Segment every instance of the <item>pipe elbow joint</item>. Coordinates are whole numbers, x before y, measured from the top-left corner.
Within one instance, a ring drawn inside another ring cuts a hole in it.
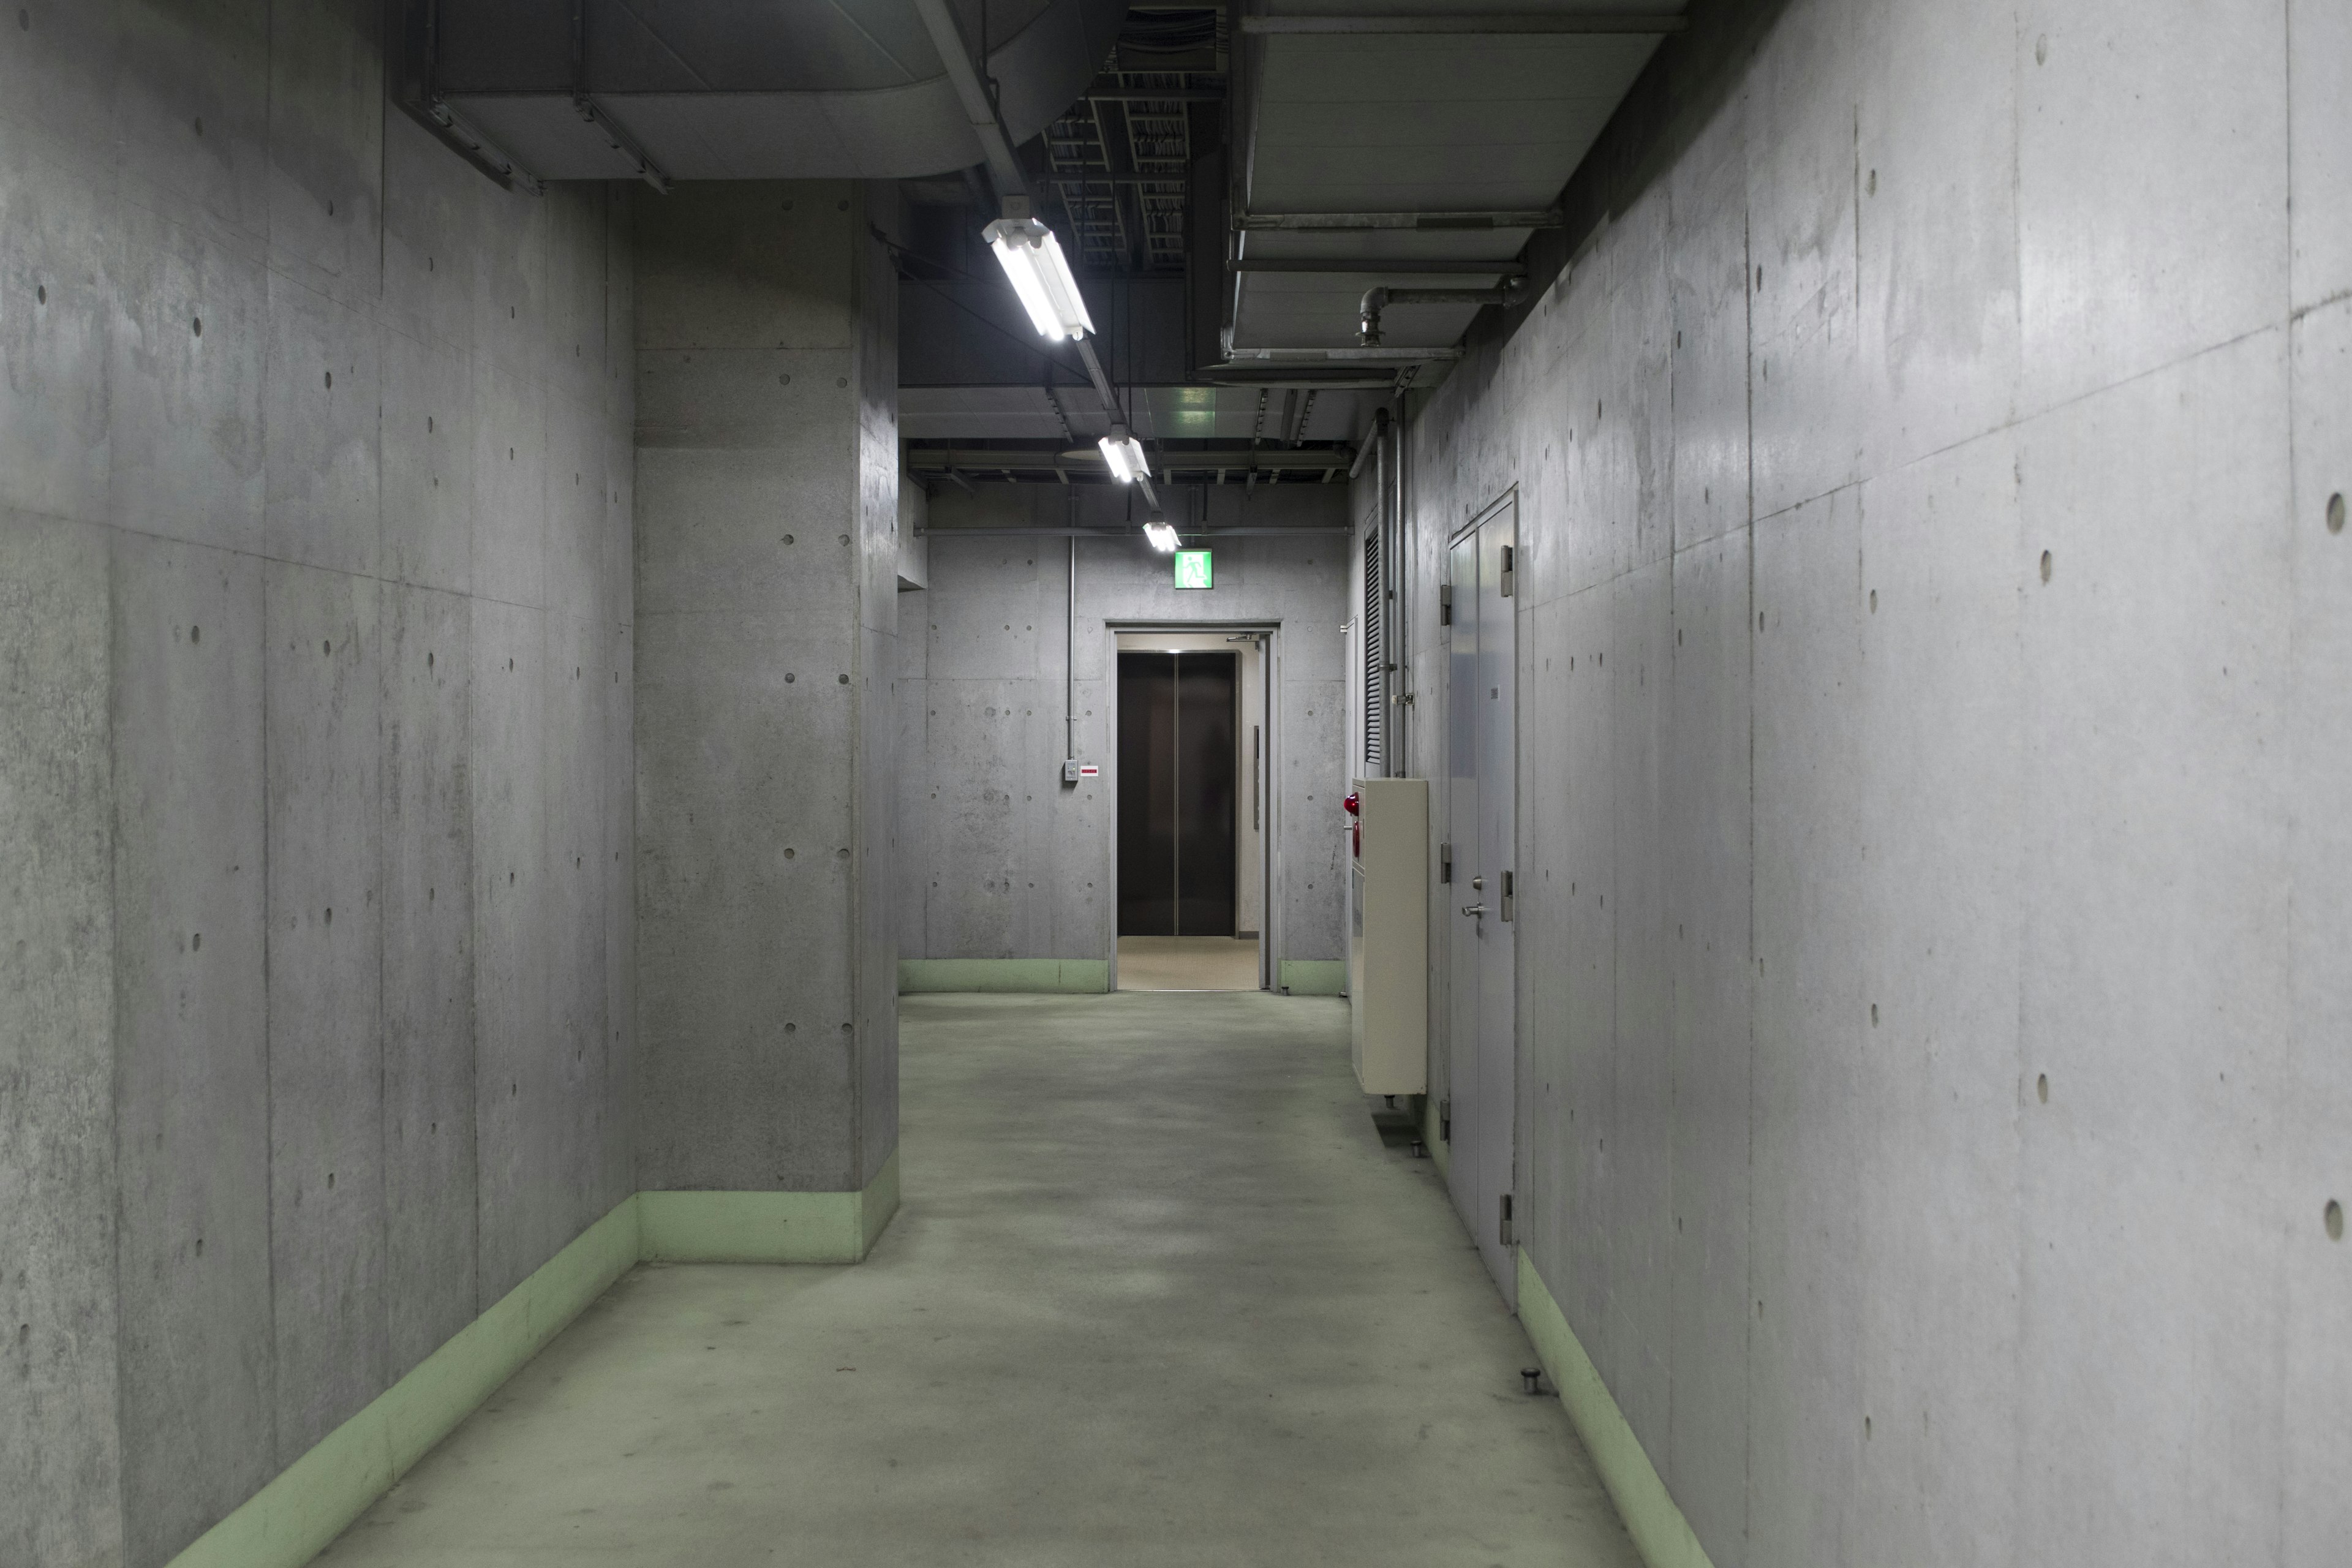
[[[1367,347],[1379,347],[1382,342],[1381,328],[1382,312],[1389,300],[1390,290],[1384,287],[1375,287],[1363,293],[1360,306],[1360,345]]]

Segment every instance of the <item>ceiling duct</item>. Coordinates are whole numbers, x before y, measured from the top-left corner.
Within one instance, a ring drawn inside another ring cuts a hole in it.
[[[758,5],[665,0],[406,0],[423,13],[404,32],[422,58],[404,73],[423,113],[436,110],[477,132],[520,170],[542,179],[904,178],[978,164],[984,151],[913,0],[769,0]],[[1081,96],[1119,35],[1126,0],[944,0],[976,53],[982,42],[1003,125],[1015,145],[1035,136]]]

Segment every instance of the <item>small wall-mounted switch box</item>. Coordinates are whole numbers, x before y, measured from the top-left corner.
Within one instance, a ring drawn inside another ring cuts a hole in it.
[[[1100,770],[1097,764],[1083,762],[1077,759],[1066,759],[1064,764],[1063,780],[1066,784],[1076,784],[1085,780],[1093,780],[1099,776]]]

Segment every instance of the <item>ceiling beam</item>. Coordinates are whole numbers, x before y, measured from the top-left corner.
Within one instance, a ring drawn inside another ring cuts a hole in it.
[[[1475,36],[1578,35],[1661,36],[1684,30],[1685,17],[1672,14],[1554,13],[1503,16],[1436,14],[1396,15],[1244,16],[1240,26],[1244,35],[1275,36],[1470,35]]]
[[[1522,277],[1528,272],[1524,263],[1515,260],[1430,259],[1402,258],[1236,258],[1225,263],[1228,272],[1290,273],[1373,276],[1429,274]]]
[[[1437,212],[1234,213],[1232,222],[1235,230],[1328,231],[1553,229],[1564,227],[1564,216],[1557,209],[1499,210]]]
[[[972,132],[981,148],[1001,204],[1010,197],[1028,195],[1025,180],[1010,139],[946,0],[914,0],[915,6],[968,119]]]
[[[908,468],[924,472],[1002,472],[1009,469],[1049,475],[1058,469],[1087,476],[1107,471],[1100,453],[1093,448],[981,447],[908,447]],[[1356,454],[1351,447],[1250,449],[1246,445],[1234,444],[1197,450],[1176,450],[1156,446],[1150,455],[1155,471],[1161,475],[1226,468],[1315,472],[1352,462]]]
[[[1148,88],[1128,86],[1113,82],[1098,81],[1087,87],[1082,97],[1097,101],[1181,101],[1223,102],[1228,95],[1222,87]]]
[[[1225,364],[1202,367],[1204,371],[1231,369],[1251,364],[1280,364],[1289,367],[1324,363],[1415,363],[1458,360],[1464,352],[1457,346],[1411,347],[1384,345],[1341,348],[1235,348],[1230,351]]]

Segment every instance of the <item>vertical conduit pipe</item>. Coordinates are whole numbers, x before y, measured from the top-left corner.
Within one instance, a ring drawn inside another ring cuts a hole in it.
[[[1394,439],[1394,426],[1388,408],[1376,409],[1373,441],[1378,449],[1376,478],[1377,531],[1381,560],[1382,598],[1379,609],[1383,622],[1380,631],[1384,732],[1381,773],[1385,776],[1402,776],[1408,770],[1400,763],[1404,753],[1402,721],[1406,710],[1398,677],[1403,673],[1405,661],[1400,643],[1402,595],[1397,577],[1401,553],[1399,536],[1390,498],[1395,483],[1398,455]]]
[[[1394,770],[1400,776],[1411,775],[1410,721],[1416,705],[1410,684],[1412,650],[1410,637],[1413,555],[1405,517],[1405,486],[1404,416],[1406,391],[1398,392],[1396,415],[1389,426],[1391,490],[1390,505],[1397,555],[1390,573],[1395,590],[1395,647],[1398,650],[1399,674],[1405,678],[1404,700],[1400,701],[1394,723],[1399,766]]]
[[[1077,614],[1077,539],[1074,533],[1067,541],[1068,557],[1066,649],[1066,759],[1076,760],[1080,757],[1076,743],[1076,728],[1075,647]],[[1076,524],[1076,489],[1072,488],[1068,505],[1072,524]]]

